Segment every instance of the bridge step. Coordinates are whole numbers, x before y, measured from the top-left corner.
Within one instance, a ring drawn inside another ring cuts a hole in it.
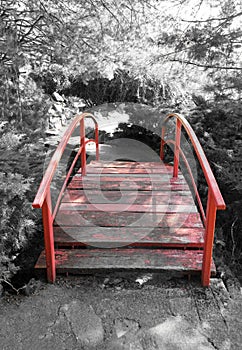
[[[201,273],[202,267],[203,252],[196,250],[172,250],[150,249],[129,249],[62,249],[56,250],[56,271],[60,273],[92,273],[105,270],[108,271],[136,270],[163,271],[170,271],[181,272],[187,274]],[[44,251],[40,256],[36,266],[37,269],[46,269]],[[214,275],[216,271],[214,264],[212,262],[212,275]]]
[[[177,213],[160,213],[160,215],[156,215],[153,213],[122,212],[111,212],[91,211],[84,212],[76,210],[60,210],[57,215],[54,224],[57,226],[71,226],[92,227],[96,226],[121,227],[133,226],[148,227],[172,227],[203,228],[199,213],[187,213],[183,212]]]
[[[138,204],[168,204],[194,204],[190,191],[182,191],[177,194],[176,192],[167,192],[163,191],[159,192],[155,191],[152,194],[146,191],[137,191],[134,195],[134,193],[130,191],[126,191],[122,189],[122,192],[111,190],[102,193],[97,189],[87,192],[83,190],[71,190],[67,189],[64,194],[62,199],[62,203],[78,203],[87,204],[91,203],[100,204],[108,202],[113,202],[112,204],[122,203],[131,204],[129,203]]]
[[[141,227],[61,227],[54,227],[54,235],[56,244],[58,247],[63,246],[69,246],[71,247],[87,245],[94,247],[101,247],[105,248],[116,247],[120,247],[130,245],[137,247],[143,246],[148,247],[157,247],[198,248],[203,248],[205,230],[202,228],[163,228],[155,227],[157,228]]]

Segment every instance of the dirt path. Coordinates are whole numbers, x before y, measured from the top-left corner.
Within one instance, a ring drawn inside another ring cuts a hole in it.
[[[29,296],[6,296],[0,300],[0,342],[2,350],[41,349],[56,349],[60,350],[85,349],[139,349],[150,350],[161,349],[188,350],[192,349],[201,350],[215,349],[220,350],[241,350],[242,338],[242,298],[239,291],[234,292],[232,297],[220,279],[213,279],[211,288],[207,289],[200,287],[199,281],[169,280],[155,276],[141,286],[142,280],[135,282],[137,276],[126,276],[107,276],[58,278],[57,283],[52,285],[37,281],[29,285],[27,291]]]

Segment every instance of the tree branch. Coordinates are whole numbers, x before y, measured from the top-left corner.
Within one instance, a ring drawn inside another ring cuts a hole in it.
[[[22,43],[27,36],[32,32],[38,22],[43,18],[45,17],[42,15],[40,15],[34,22],[29,29],[21,38],[18,42],[18,43]]]
[[[103,0],[101,0],[101,2],[104,8],[114,17],[117,22],[119,26],[121,26],[119,20],[116,15],[112,12]]]
[[[219,18],[209,18],[205,20],[189,20],[181,19],[182,22],[193,23],[204,23],[214,21],[225,21],[238,17],[242,15],[242,11],[240,12],[236,13],[238,14],[231,15],[227,17]]]
[[[211,68],[212,69],[231,70],[241,70],[242,72],[242,67],[223,66],[219,66],[206,64],[199,63],[186,60],[178,59],[171,59],[168,61],[175,62],[184,63],[189,65],[193,65],[195,66],[204,68],[209,69]]]

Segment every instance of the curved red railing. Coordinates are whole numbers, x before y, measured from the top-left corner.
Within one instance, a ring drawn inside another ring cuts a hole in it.
[[[214,233],[217,210],[222,210],[226,209],[226,206],[219,188],[208,161],[200,143],[196,135],[188,121],[182,116],[173,112],[166,117],[163,123],[161,141],[160,158],[164,160],[164,148],[165,144],[174,144],[174,160],[173,177],[178,177],[179,160],[180,154],[184,161],[190,175],[198,204],[205,227],[204,248],[202,272],[202,282],[203,286],[208,286],[210,282],[211,267]],[[206,214],[205,214],[200,196],[190,167],[185,155],[182,150],[180,144],[182,127],[183,127],[190,139],[204,174],[208,187],[208,197],[207,201]],[[176,123],[175,140],[165,140],[166,126],[167,122],[172,118],[176,118]]]
[[[79,157],[81,158],[81,165],[82,175],[86,175],[86,144],[90,142],[95,142],[96,146],[96,160],[99,160],[99,147],[98,124],[93,115],[89,113],[84,113],[75,117],[70,125],[65,132],[51,159],[40,185],[38,191],[32,204],[33,208],[42,208],[42,213],[44,232],[45,248],[46,256],[47,278],[49,282],[54,282],[56,277],[55,266],[54,242],[53,231],[53,222],[55,218],[62,196],[75,165]],[[80,124],[80,147],[74,159],[66,176],[56,202],[54,210],[52,210],[51,193],[50,188],[55,172],[67,145],[67,144],[78,124]],[[95,127],[95,139],[85,140],[85,118],[89,118],[93,120]]]

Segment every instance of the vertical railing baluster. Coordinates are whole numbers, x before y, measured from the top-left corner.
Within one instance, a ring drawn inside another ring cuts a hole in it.
[[[163,160],[164,160],[164,153],[165,139],[165,135],[166,129],[164,125],[162,127],[161,137],[160,152],[160,159]]]
[[[82,146],[81,158],[81,162],[82,176],[86,175],[86,153],[85,136],[85,129],[84,118],[82,118],[80,122],[80,146]]]
[[[98,126],[96,123],[95,130],[95,134],[96,150],[96,159],[98,162],[99,158],[99,133]]]
[[[178,175],[179,162],[179,158],[180,150],[179,152],[180,147],[181,131],[181,127],[182,125],[180,120],[178,118],[176,121],[176,133],[175,142],[174,159],[173,176],[173,177],[177,177]]]
[[[202,268],[202,284],[204,287],[208,287],[210,283],[211,268],[212,256],[213,248],[214,234],[217,208],[213,197],[211,191],[210,187],[208,191],[208,196],[206,214],[206,227],[204,241],[203,265]]]
[[[54,243],[53,225],[52,212],[51,200],[50,189],[48,189],[42,208],[42,212],[43,224],[44,232],[45,250],[46,260],[47,278],[48,282],[54,283],[56,278],[55,258]]]

